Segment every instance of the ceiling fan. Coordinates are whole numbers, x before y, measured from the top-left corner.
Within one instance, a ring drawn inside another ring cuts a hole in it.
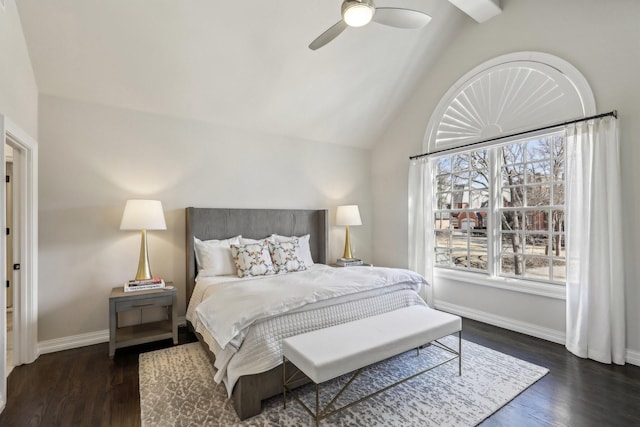
[[[309,46],[310,50],[315,50],[325,45],[330,42],[343,32],[347,27],[360,27],[366,25],[372,20],[378,23],[393,27],[410,29],[423,27],[431,20],[430,16],[422,12],[410,9],[403,8],[385,7],[376,8],[372,0],[344,0],[341,10],[343,18],[315,39]]]

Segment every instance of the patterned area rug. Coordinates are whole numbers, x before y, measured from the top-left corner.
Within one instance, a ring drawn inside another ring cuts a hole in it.
[[[462,376],[457,375],[457,360],[443,365],[339,413],[321,421],[320,426],[474,426],[492,414],[546,374],[549,370],[463,340]],[[295,400],[288,399],[287,408],[283,409],[281,395],[263,402],[262,414],[244,421],[239,420],[223,386],[213,383],[214,370],[206,354],[198,342],[139,355],[139,368],[142,423],[143,427],[162,426],[296,426],[313,425],[313,420]],[[352,385],[349,391],[336,402],[341,405],[369,392],[376,390],[448,358],[450,354],[434,346],[429,346],[416,355],[416,351],[411,351],[369,368]],[[326,403],[339,387],[347,381],[348,375],[321,385],[321,401]],[[314,407],[315,395],[312,386],[305,386],[298,389],[300,396],[310,407]],[[441,341],[457,350],[457,337],[450,336]]]

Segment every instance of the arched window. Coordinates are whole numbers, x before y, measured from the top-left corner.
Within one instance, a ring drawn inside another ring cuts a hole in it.
[[[411,162],[424,164],[424,192],[429,199],[427,213],[423,219],[423,233],[410,233],[410,253],[415,269],[428,275],[435,268],[477,273],[496,278],[521,279],[551,285],[563,285],[566,280],[565,226],[565,161],[564,128],[557,128],[484,143],[482,141],[595,114],[595,103],[593,94],[586,80],[578,70],[566,61],[551,55],[535,52],[520,52],[501,56],[485,62],[460,78],[441,99],[430,119],[423,142],[424,151],[438,153]],[[414,216],[410,221],[410,227],[421,221]],[[427,259],[421,269],[421,259]],[[416,192],[409,189],[414,198]]]
[[[490,138],[513,133],[549,124],[595,114],[595,101],[589,84],[579,71],[569,63],[552,55],[536,52],[518,52],[497,57],[478,66],[459,79],[442,98],[431,117],[424,137],[423,150],[428,152],[455,147]]]

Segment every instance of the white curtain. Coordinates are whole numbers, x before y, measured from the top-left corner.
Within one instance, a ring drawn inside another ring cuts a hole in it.
[[[433,206],[433,173],[431,163],[428,156],[410,160],[408,190],[408,241],[409,269],[415,271],[424,276],[429,285],[422,290],[422,295],[429,305],[433,306],[433,274],[435,238],[433,232],[434,225]]]
[[[625,311],[621,213],[621,203],[618,125],[614,116],[567,126],[566,211],[567,300],[566,323],[566,346],[568,350],[580,357],[593,359],[599,362],[625,364]]]

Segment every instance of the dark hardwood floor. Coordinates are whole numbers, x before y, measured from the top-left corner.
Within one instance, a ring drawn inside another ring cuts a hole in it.
[[[563,346],[466,319],[463,323],[463,338],[550,369],[550,373],[528,389],[484,422],[481,426],[640,426],[640,366],[611,366],[577,358],[566,351]],[[43,355],[33,364],[16,367],[8,378],[8,402],[0,418],[0,426],[140,426],[140,415],[138,385],[138,353],[170,346],[171,340],[118,350],[113,361],[108,356],[108,343]],[[180,344],[195,341],[195,337],[180,327]]]

